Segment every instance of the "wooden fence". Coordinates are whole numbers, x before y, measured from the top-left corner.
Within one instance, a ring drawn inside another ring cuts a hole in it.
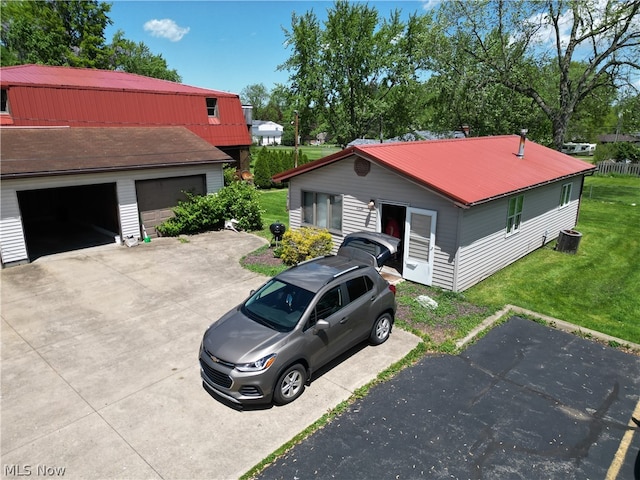
[[[597,162],[597,170],[596,174],[603,175],[614,174],[631,175],[640,176],[640,164],[636,163],[629,164],[625,163]]]

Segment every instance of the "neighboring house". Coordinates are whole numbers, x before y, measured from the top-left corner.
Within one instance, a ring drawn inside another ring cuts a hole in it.
[[[260,146],[281,145],[283,133],[283,126],[271,121],[253,120],[251,127],[252,142]]]
[[[403,242],[403,253],[397,269],[404,278],[421,284],[437,286],[451,291],[463,291],[559,236],[561,230],[574,228],[577,221],[584,176],[594,173],[596,166],[532,142],[524,143],[519,136],[496,136],[355,146],[274,176],[274,182],[289,181],[290,227],[315,226],[329,229],[333,236],[335,250],[346,234],[361,230],[384,232],[393,219],[398,224]]]
[[[248,169],[251,139],[239,95],[199,88],[122,72],[33,65],[0,68],[1,101],[0,108],[0,175],[2,195],[0,207],[0,253],[3,265],[27,262],[34,257],[35,246],[64,223],[89,225],[109,236],[143,238],[143,224],[150,237],[155,235],[155,227],[184,196],[184,192],[213,193],[223,186],[223,163],[235,164],[238,169]],[[79,240],[71,227],[67,234],[69,248]]]
[[[603,144],[622,142],[636,144],[636,145],[640,144],[640,136],[625,134],[606,134],[598,136],[598,141]]]

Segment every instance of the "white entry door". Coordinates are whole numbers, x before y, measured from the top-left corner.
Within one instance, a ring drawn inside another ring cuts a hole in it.
[[[404,239],[403,270],[403,277],[408,280],[425,285],[431,285],[432,281],[435,240],[436,223],[437,213],[433,211],[407,207],[407,210]]]

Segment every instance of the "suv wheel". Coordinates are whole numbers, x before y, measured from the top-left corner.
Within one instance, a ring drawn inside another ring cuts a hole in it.
[[[369,340],[372,345],[378,345],[384,343],[389,337],[391,331],[392,323],[392,318],[390,314],[384,313],[374,322],[373,327],[371,331]]]
[[[296,364],[286,369],[278,379],[274,393],[274,400],[276,404],[281,405],[287,404],[295,400],[304,392],[306,380],[306,372],[303,366],[299,364]]]

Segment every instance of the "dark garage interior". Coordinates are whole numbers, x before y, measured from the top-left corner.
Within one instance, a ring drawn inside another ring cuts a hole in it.
[[[28,253],[30,262],[42,256],[96,246],[115,242],[114,235],[120,235],[116,183],[101,184],[23,191],[17,193],[25,234]]]

